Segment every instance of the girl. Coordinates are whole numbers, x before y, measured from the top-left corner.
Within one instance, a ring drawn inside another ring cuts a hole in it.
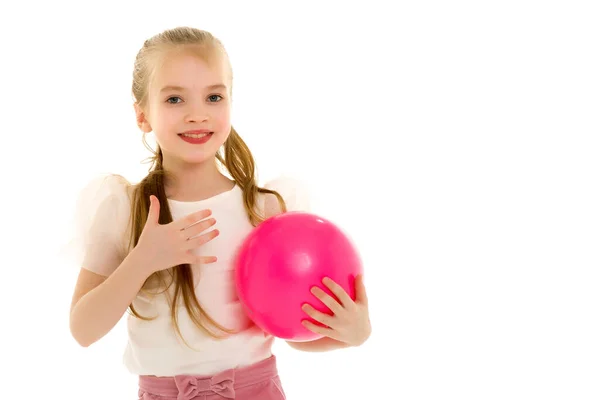
[[[306,209],[306,201],[300,188],[289,180],[272,180],[264,189],[257,186],[251,152],[230,123],[232,73],[227,54],[220,41],[205,31],[182,27],[166,31],[146,41],[135,59],[132,88],[137,123],[144,135],[153,131],[158,145],[149,174],[139,184],[131,185],[122,176],[112,175],[88,185],[84,193],[93,196],[93,202],[84,196],[79,204],[82,262],[71,305],[70,328],[73,336],[80,345],[89,346],[108,333],[128,309],[128,341],[124,357],[126,368],[139,377],[139,398],[147,400],[156,398],[178,400],[235,398],[245,400],[285,399],[271,347],[274,337],[257,328],[244,313],[234,290],[233,256],[237,247],[251,230],[263,220],[286,210]],[[332,310],[332,317],[304,305],[307,316],[323,325],[305,322],[306,328],[325,336],[312,342],[289,343],[292,347],[306,351],[322,351],[361,345],[371,335],[365,288],[359,277],[355,303],[334,281],[323,281],[336,298],[315,287],[312,293]],[[233,181],[220,172],[219,167],[225,167]]]

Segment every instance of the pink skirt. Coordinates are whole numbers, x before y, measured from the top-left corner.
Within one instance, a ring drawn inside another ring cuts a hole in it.
[[[250,366],[227,370],[212,376],[197,376],[183,375],[172,377],[139,376],[139,400],[224,400],[228,399],[245,400],[286,400],[278,374],[275,356],[271,357]]]

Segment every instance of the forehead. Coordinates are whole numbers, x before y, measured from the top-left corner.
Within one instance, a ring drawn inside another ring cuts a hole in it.
[[[151,91],[158,92],[163,86],[180,86],[190,90],[201,90],[213,84],[223,83],[229,87],[229,84],[224,63],[220,57],[212,57],[205,60],[198,56],[187,52],[179,52],[166,54],[158,61],[150,87]]]

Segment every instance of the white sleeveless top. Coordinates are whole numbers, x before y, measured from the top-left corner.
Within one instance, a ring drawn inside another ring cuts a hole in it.
[[[183,342],[172,325],[170,303],[165,294],[147,294],[140,292],[134,302],[135,310],[143,316],[157,317],[150,321],[145,321],[127,313],[128,340],[122,361],[130,372],[139,375],[172,376],[184,374],[199,375],[211,375],[226,369],[249,365],[269,357],[274,338],[257,327],[245,314],[235,291],[233,257],[240,244],[253,228],[248,219],[243,203],[242,190],[236,185],[233,189],[205,200],[190,202],[169,200],[169,206],[174,220],[202,209],[210,208],[220,235],[197,250],[198,255],[217,256],[218,262],[205,265],[192,265],[198,301],[206,312],[218,323],[237,332],[224,339],[215,339],[195,326],[180,299],[178,313],[178,325],[185,341]],[[130,204],[130,187],[125,179],[117,175],[112,175],[92,181],[83,191],[79,201],[76,215],[78,226],[77,246],[82,267],[101,275],[108,276],[118,267],[126,255],[129,230]],[[289,211],[296,210],[308,211],[308,192],[301,182],[288,178],[281,178],[268,182],[264,187],[278,191],[283,197]],[[260,195],[259,206],[269,210],[278,209],[275,197]]]

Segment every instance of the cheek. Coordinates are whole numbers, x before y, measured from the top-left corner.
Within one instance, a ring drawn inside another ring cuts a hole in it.
[[[216,128],[221,132],[228,134],[231,128],[230,113],[229,108],[224,108],[218,112],[214,117],[214,121],[217,125]]]
[[[164,110],[159,114],[159,118],[161,122],[161,125],[166,126],[171,126],[179,121],[183,118],[184,114],[181,110],[170,109],[172,110]]]
[[[149,118],[154,131],[161,130],[164,128],[166,115],[160,106],[154,105],[151,110],[150,118]]]
[[[218,117],[219,121],[224,124],[228,124],[230,120],[230,108],[228,107],[224,107],[223,109],[219,110]]]
[[[230,134],[231,128],[231,123],[228,117],[218,118],[218,123],[215,119],[216,124],[215,129],[218,133],[218,135],[215,145],[216,143],[219,147],[224,144]]]

